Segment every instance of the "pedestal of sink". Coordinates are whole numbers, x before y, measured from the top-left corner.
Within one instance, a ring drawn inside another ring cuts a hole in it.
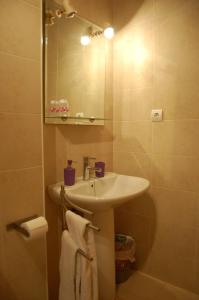
[[[114,238],[115,234],[114,229],[114,209],[110,209],[101,212],[97,212],[91,217],[92,223],[97,225],[101,229],[100,232],[95,235],[96,246],[98,266],[99,293],[99,300],[115,300],[115,255]]]

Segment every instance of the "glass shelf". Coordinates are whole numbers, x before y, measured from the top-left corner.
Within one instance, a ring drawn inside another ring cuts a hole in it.
[[[48,124],[66,124],[83,125],[104,125],[104,121],[109,120],[111,119],[108,119],[96,117],[90,116],[92,117],[85,117],[67,116],[51,116],[47,115],[46,117],[45,115],[45,123]]]

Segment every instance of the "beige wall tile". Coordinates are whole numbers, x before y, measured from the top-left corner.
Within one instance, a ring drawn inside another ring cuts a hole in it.
[[[0,86],[1,94],[0,111],[4,112],[21,113],[41,113],[41,73],[40,69],[41,69],[40,63],[30,60],[10,55],[0,54]]]
[[[42,300],[46,298],[46,269],[44,256],[45,254],[45,238],[38,239],[29,243],[21,238],[18,233],[14,232],[5,233],[4,238],[4,242],[6,250],[5,254],[6,266],[6,279],[9,283],[9,287],[16,299],[26,299],[35,300],[37,299]],[[26,274],[25,277],[25,285],[24,282],[24,274]]]
[[[198,286],[195,282],[198,272],[198,265],[195,261],[197,248],[198,210],[199,212],[198,197],[199,163],[198,158],[198,120],[199,116],[198,93],[199,64],[198,59],[198,14],[199,2],[195,0],[191,1],[166,1],[162,0],[146,1],[126,1],[121,3],[115,0],[113,14],[114,25],[117,29],[113,50],[114,56],[113,68],[114,122],[113,166],[115,172],[131,175],[143,176],[150,179],[152,188],[149,193],[133,202],[127,204],[116,212],[116,229],[132,233],[131,228],[136,232],[139,241],[137,249],[138,267],[147,273],[162,280],[192,291],[198,293]],[[150,108],[162,108],[165,122],[152,124],[152,130],[150,130]],[[148,240],[148,246],[144,245],[144,237],[146,233],[144,229],[139,232],[139,228],[143,228],[145,219],[150,220],[150,236]],[[143,129],[144,120],[149,120],[147,128]],[[134,127],[135,122],[143,125]],[[136,44],[137,35],[140,43]],[[137,62],[134,56],[137,52]],[[144,53],[149,55],[144,58]],[[140,219],[137,223],[134,219]]]
[[[199,227],[199,198],[198,196],[197,202],[197,206],[195,212],[196,219],[196,223],[195,224],[198,229]]]
[[[0,43],[0,51],[8,53],[39,60],[41,51],[41,40],[40,36],[41,32],[41,16],[40,11],[36,8],[27,4],[26,2],[18,0],[10,2],[11,1],[1,0],[1,8],[0,15],[1,21],[0,34],[1,38]],[[28,24],[28,26],[24,26],[24,24]]]
[[[57,149],[56,146],[56,126],[52,125],[47,125],[49,126],[44,126],[44,149],[45,153],[44,158],[44,166],[45,166],[44,170],[46,191],[45,194],[45,210],[47,221],[48,221],[49,229],[47,236],[47,247],[48,253],[47,257],[48,277],[48,286],[50,299],[58,299],[59,279],[59,272],[58,268],[59,264],[59,252],[60,240],[58,235],[59,223],[59,208],[49,197],[47,191],[47,186],[54,183],[58,181],[57,175],[56,154]],[[63,180],[63,172],[62,175],[59,180]],[[65,147],[63,150],[63,157],[64,155]]]
[[[117,300],[131,299],[132,295],[136,299],[146,299],[150,300],[157,299],[166,300],[170,299],[175,300],[173,299],[180,300],[198,300],[198,295],[164,282],[153,277],[147,275],[141,272],[135,272],[129,280],[118,287],[118,291],[119,299],[117,296]]]
[[[157,78],[154,96],[153,105],[154,108],[162,108],[164,113],[164,119],[176,120],[179,119],[199,119],[198,94],[198,82],[194,80],[195,81],[189,82],[183,82],[183,89],[181,83],[176,83],[174,78],[166,74],[161,74],[161,70],[159,74],[157,71]]]
[[[184,6],[187,1],[185,0],[169,0],[165,2],[164,0],[155,0],[155,8],[156,16],[158,16],[160,18],[166,18],[173,13],[176,13],[176,11],[178,12],[182,6],[183,4]]]
[[[188,290],[194,291],[196,286],[194,284],[194,263],[191,259],[177,256],[168,255],[166,248],[164,253],[163,255],[160,251],[154,252],[152,252],[151,259],[151,264],[148,265],[148,272],[153,276],[159,278],[164,281],[169,282],[176,286],[181,287]],[[152,266],[152,262],[153,260],[153,264]]]
[[[198,295],[199,293],[198,283],[199,277],[199,262],[198,259],[195,263],[195,274],[194,279],[195,287],[195,291]]]
[[[150,179],[151,177],[151,161],[150,157],[146,154],[141,153],[137,153],[121,151],[114,150],[113,160],[114,172],[118,172],[116,173],[123,174],[133,176],[138,176]]]
[[[199,256],[199,231],[197,227],[196,234],[196,250],[195,257],[196,265],[199,261],[199,258],[198,260]]]
[[[159,25],[157,31],[157,61],[160,63],[167,62],[176,66],[176,70],[177,74],[175,75],[181,75],[177,72],[187,63],[189,57],[187,55],[187,50],[191,48],[189,44],[189,29],[190,23],[184,23],[185,19],[188,14],[187,10],[185,15],[179,9],[177,12],[167,15],[165,19],[160,19],[159,22],[157,20],[157,25]],[[178,66],[179,61],[182,61],[182,66]],[[178,39],[176,39],[176,34],[178,35]],[[181,74],[182,76],[186,76],[186,74]],[[172,48],[170,44],[168,43],[172,43]],[[186,59],[183,61],[182,59]]]
[[[198,139],[199,125],[199,121],[195,120],[184,120],[182,121],[167,121],[159,123],[153,123],[153,153],[162,154],[185,155],[193,156],[197,156],[199,152],[199,143]]]
[[[42,0],[22,0],[34,6],[41,8],[42,4]]]
[[[184,226],[186,224],[175,224],[175,225],[171,222],[165,222],[161,221],[156,224],[156,229],[155,234],[153,240],[153,251],[158,251],[161,253],[168,254],[168,256],[178,257],[188,258],[191,260],[195,260],[196,251],[195,242],[197,235],[197,230],[193,228]]]
[[[114,66],[114,72],[113,77],[114,79],[113,84],[117,87],[121,85],[124,89],[130,89],[147,88],[151,87],[154,81],[154,69],[152,57],[153,55],[153,44],[150,50],[150,43],[148,47],[144,45],[148,45],[148,41],[143,37],[143,41],[139,41],[141,35],[142,38],[142,33],[138,32],[129,34],[135,35],[135,42],[129,43],[127,39],[118,44],[118,49],[115,56],[116,62]],[[149,41],[152,37],[148,37]]]
[[[150,189],[150,190],[143,194],[138,197],[134,198],[133,201],[127,202],[126,204],[122,205],[121,209],[128,212],[128,211],[133,213],[133,214],[152,219],[157,220],[157,212],[156,203],[152,193],[151,188]],[[120,209],[121,208],[118,208],[118,213]]]
[[[182,77],[187,79],[185,83],[192,81],[193,83],[197,83],[197,77],[194,76],[196,71],[198,73],[197,62],[196,64],[198,58],[196,54],[196,50],[198,46],[198,43],[195,35],[196,33],[196,24],[198,24],[198,19],[196,15],[198,8],[198,1],[186,2],[188,1],[172,1],[172,5],[170,2],[164,3],[164,1],[157,1],[157,5],[160,4],[160,7],[166,4],[167,8],[173,9],[172,13],[168,14],[166,9],[162,10],[163,13],[166,20],[161,20],[161,25],[159,29],[159,48],[158,50],[161,57],[165,61],[171,60],[175,58],[176,63],[178,63],[178,66],[174,75],[177,80],[182,79]],[[174,6],[178,7],[178,10],[174,9]],[[177,41],[174,37],[178,36]],[[192,96],[192,87],[190,90]],[[191,106],[188,111],[192,110]],[[172,42],[172,47],[169,46]],[[194,108],[197,109],[197,104]],[[181,63],[179,65],[179,59]],[[170,68],[170,72],[172,71]],[[166,81],[164,78],[164,82]]]
[[[160,105],[162,104],[165,111],[165,117],[169,119],[184,118],[198,118],[199,115],[197,102],[198,86],[198,57],[197,53],[198,43],[196,36],[195,28],[198,23],[198,19],[195,14],[198,8],[198,4],[197,1],[189,2],[184,2],[180,5],[181,1],[173,1],[174,7],[176,3],[181,8],[176,11],[175,8],[171,14],[166,14],[166,19],[160,19],[157,32],[157,55],[155,65],[156,63],[156,88],[157,92],[155,100],[155,104]],[[163,5],[163,1],[156,1],[159,2]],[[168,8],[173,6],[169,3]]]
[[[197,300],[198,296],[195,294],[176,287],[172,285],[168,284],[153,277],[147,275],[141,272],[136,272],[128,281],[123,284],[118,288],[119,296],[121,295],[121,300],[126,299],[131,299],[132,295],[136,300],[142,299],[146,299],[151,300],[155,299],[168,300],[168,299],[172,300],[176,299],[177,300]]]
[[[0,241],[1,245],[0,250],[0,296],[3,300],[4,299],[12,300],[15,296],[11,290],[10,289],[10,284],[6,277],[6,269],[5,252],[5,246],[3,232],[3,228],[0,224]],[[2,214],[2,211],[1,212]]]
[[[140,88],[142,89],[130,90],[131,89],[127,90],[124,89],[118,90],[116,88],[115,97],[114,116],[115,120],[128,121],[133,121],[150,120],[150,118],[152,106],[154,96],[154,92],[153,88],[146,88],[144,89]]]
[[[41,119],[41,77],[40,73],[41,43],[41,11],[38,7],[42,2],[29,0],[6,1],[2,0],[0,14],[1,22],[0,33],[1,37],[0,44],[0,89],[1,93],[0,114],[0,134],[1,144],[0,175],[0,245],[0,298],[8,300],[42,300],[47,299],[46,276],[46,252],[45,237],[28,243],[16,231],[6,232],[5,224],[35,214],[44,215],[43,190],[43,177],[41,135],[42,126]]]
[[[153,69],[155,49],[155,38],[156,34],[154,21],[149,21],[139,24],[134,24],[129,23],[128,27],[122,32],[118,31],[114,39],[114,43],[113,47],[114,51],[114,69],[115,75],[119,76],[120,75],[123,79],[117,87],[124,88],[143,88],[150,85],[153,81]],[[128,76],[132,76],[132,80],[126,83],[125,82],[128,78]],[[128,87],[124,85],[128,83],[132,84]]]
[[[152,185],[162,187],[176,189],[181,189],[187,191],[193,191],[198,192],[199,167],[199,161],[197,157],[185,156],[175,156],[157,155],[153,155],[152,160]]]
[[[198,194],[191,192],[187,192],[180,190],[172,190],[160,188],[151,188],[150,192],[150,196],[153,202],[155,212],[155,217],[157,222],[164,222],[172,225],[173,226],[178,226],[190,228],[196,228],[196,216],[195,212],[197,209],[198,198]]]
[[[124,1],[122,2],[118,0],[114,0],[113,3],[113,13],[115,25],[119,29],[120,29],[126,26],[129,22],[134,21],[137,25],[137,23],[144,22],[149,19],[149,20],[154,18],[155,8],[154,4],[154,0],[150,0],[142,1],[141,0],[135,1]],[[122,14],[121,11],[125,11],[125,14]]]
[[[2,143],[1,148],[0,170],[15,169],[25,168],[35,166],[41,165],[41,117],[36,115],[26,115],[18,114],[20,115],[5,114],[1,113],[0,116],[0,138]]]
[[[110,22],[112,17],[111,8],[111,2],[106,0],[98,1],[88,0],[85,6],[85,0],[72,0],[71,2],[76,10],[78,11],[80,15],[87,18],[95,23],[102,25],[100,26],[105,26]]]
[[[196,8],[198,4],[198,1],[187,2],[186,0],[169,0],[165,2],[164,0],[155,0],[155,12],[157,17],[162,18],[166,18],[171,15],[177,13],[175,12],[180,12],[184,10],[188,11],[186,10],[195,6]]]
[[[112,153],[113,147],[112,141],[103,141],[105,142],[100,142],[95,144],[95,152],[99,155],[103,155],[108,153]]]
[[[123,151],[139,153],[151,153],[152,142],[151,137],[152,128],[151,126],[151,122],[143,121],[139,121],[141,122],[126,122],[116,123],[115,126],[115,149],[118,151]]]
[[[43,215],[43,193],[42,189],[43,185],[42,178],[42,167],[37,167],[35,168],[14,171],[0,172],[0,182],[1,198],[0,203],[1,211],[3,211],[2,220],[4,226],[7,224],[17,220],[29,217],[33,215]]]
[[[49,126],[44,126],[43,131],[44,152],[45,153],[44,158],[44,176],[45,184],[46,186],[50,184],[52,184],[56,182],[56,127],[53,125],[47,125]]]
[[[47,258],[48,276],[48,280],[49,294],[52,299],[58,299],[59,283],[59,266],[60,248],[61,242],[57,232],[59,231],[59,221],[58,217],[59,215],[59,211],[57,210],[61,209],[56,204],[52,202],[52,199],[49,199],[48,195],[46,195],[46,217],[48,221],[49,227],[49,229],[47,237],[47,244],[48,254]]]
[[[74,166],[76,168],[77,176],[82,176],[83,170],[83,156],[88,156],[95,157],[98,161],[104,159],[107,166],[107,170],[112,170],[112,142],[111,131],[110,133],[111,128],[107,127],[107,131],[101,127],[97,128],[90,127],[90,128],[70,126],[64,128],[60,126],[57,129],[56,138],[57,140],[56,145],[57,175],[57,179],[62,180],[63,178],[63,170],[66,166],[67,162],[67,159],[71,159],[77,162]]]
[[[55,160],[56,164],[56,182],[62,181],[63,179],[64,168],[67,166],[67,151],[68,147],[67,142],[63,137],[62,131],[57,127],[56,130],[56,134],[55,138],[56,138],[55,142],[56,150]],[[72,158],[68,158],[74,160],[73,157]]]

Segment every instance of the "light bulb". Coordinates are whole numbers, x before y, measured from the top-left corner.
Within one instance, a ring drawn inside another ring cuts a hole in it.
[[[108,39],[112,39],[114,35],[114,28],[112,27],[107,27],[104,31],[104,36]]]
[[[83,46],[86,46],[90,44],[91,40],[91,39],[88,35],[84,35],[83,37],[82,35],[80,41]]]

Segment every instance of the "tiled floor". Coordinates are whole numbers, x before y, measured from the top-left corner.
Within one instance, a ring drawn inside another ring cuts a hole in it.
[[[140,272],[136,272],[133,276],[130,277],[128,281],[122,284],[117,287],[117,295],[116,300],[199,300],[199,295],[189,292],[180,288],[176,287],[154,278],[144,274]]]

